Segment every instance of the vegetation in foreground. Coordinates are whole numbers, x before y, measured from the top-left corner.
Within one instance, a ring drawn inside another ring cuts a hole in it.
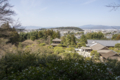
[[[15,28],[10,26],[9,23],[4,23],[0,29],[0,39],[0,50],[0,80],[34,80],[32,79],[39,80],[87,80],[113,80],[117,79],[120,74],[119,69],[120,65],[120,62],[119,62],[115,60],[109,60],[105,63],[97,63],[93,60],[91,60],[88,58],[84,58],[76,53],[75,52],[71,47],[63,49],[62,47],[58,46],[55,48],[51,47],[53,46],[48,46],[48,45],[52,39],[58,37],[59,39],[60,35],[59,32],[55,32],[51,30],[46,31],[46,30],[38,32],[38,31],[28,33],[24,33],[18,34]],[[15,12],[10,9],[12,7],[8,2],[8,0],[0,0],[0,5],[1,3],[0,10],[0,16],[1,14],[0,22],[3,22],[8,21],[13,22],[11,19],[11,15],[15,14],[13,13]],[[66,45],[67,46],[71,46],[71,45],[75,47],[77,43],[77,47],[81,47],[83,44],[85,47],[86,39],[84,35],[83,35],[81,40],[76,41],[74,35],[71,36],[66,34],[67,38],[62,38],[66,41],[62,43]],[[103,34],[97,34],[97,36],[96,33],[86,37],[89,39],[103,39],[105,38]],[[120,37],[115,35],[114,39],[120,39]],[[32,41],[28,40],[29,41],[24,41],[28,39],[34,40]],[[37,39],[41,39],[36,42],[33,42]],[[16,44],[16,47],[15,45],[11,44]],[[8,43],[10,44],[5,44]]]
[[[120,66],[118,61],[109,60],[104,63],[100,62],[96,62],[96,59],[84,58],[76,53],[75,54],[74,48],[70,47],[66,48],[63,48],[59,46],[55,47],[50,46],[44,43],[36,44],[34,43],[38,41],[34,41],[34,42],[26,45],[25,42],[19,44],[18,48],[14,46],[11,46],[11,48],[7,50],[0,60],[0,79],[3,80],[24,80],[34,80],[32,79],[39,80],[81,80],[116,80],[115,78],[120,75],[119,68]]]
[[[22,52],[14,54],[12,53],[10,53],[6,54],[0,61],[0,73],[2,74],[0,78],[2,80],[8,79],[9,80],[14,80],[12,79],[19,80],[34,80],[32,79],[39,80],[74,80],[80,80],[78,79],[87,80],[115,80],[115,74],[110,71],[107,65],[106,65],[102,63],[95,63],[90,60],[87,60],[75,53],[71,53],[67,55],[63,58],[60,56],[56,54],[49,54],[31,53],[31,54],[28,52],[24,53],[26,52],[20,53]]]

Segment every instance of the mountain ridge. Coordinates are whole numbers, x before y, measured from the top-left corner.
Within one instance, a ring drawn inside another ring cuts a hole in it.
[[[84,26],[80,26],[79,28],[86,29],[120,29],[120,26],[111,26],[99,25],[82,25]]]
[[[77,27],[83,29],[120,29],[120,26],[113,26],[99,25],[84,25],[82,26],[66,26],[67,27]],[[59,27],[48,27],[34,26],[21,26],[27,29],[39,29],[44,28],[48,29],[55,28],[61,28]],[[62,25],[62,27],[63,27],[63,26]],[[65,27],[65,26],[64,26],[64,27]]]

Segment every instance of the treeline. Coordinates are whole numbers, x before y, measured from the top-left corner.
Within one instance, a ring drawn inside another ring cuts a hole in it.
[[[68,35],[61,37],[62,43],[61,41],[62,44],[67,46],[70,45],[76,45],[76,37],[73,35],[69,35],[68,33]]]
[[[80,39],[77,39],[73,34],[71,35],[67,34],[69,35],[66,35],[62,37],[61,38],[62,42],[60,43],[66,46],[80,47],[85,46],[86,46],[87,40],[86,36],[84,35],[82,35]]]
[[[94,39],[105,40],[108,39],[104,36],[106,35],[101,32],[94,32],[92,33],[88,33],[85,35],[87,39]],[[111,40],[120,40],[120,34],[113,34]],[[109,34],[111,34],[110,32]]]
[[[29,39],[33,40],[41,38],[43,39],[47,39],[49,37],[52,39],[56,38],[60,38],[60,32],[58,30],[57,32],[52,30],[42,30],[40,31],[34,31],[26,33],[21,33],[19,34],[20,38],[20,41],[23,41]]]
[[[120,40],[120,34],[115,34],[112,36],[112,40]]]
[[[103,33],[101,32],[94,32],[92,33],[87,33],[86,36],[87,39],[106,39]]]
[[[16,44],[25,40],[29,39],[33,40],[41,38],[44,39],[48,39],[49,38],[51,40],[55,38],[60,38],[60,33],[58,30],[57,32],[52,30],[47,30],[35,31],[29,32],[27,33],[23,32],[19,34],[18,33],[15,28],[10,26],[9,23],[5,23],[1,25],[0,30],[0,38],[8,39],[8,40],[7,44],[8,43]]]

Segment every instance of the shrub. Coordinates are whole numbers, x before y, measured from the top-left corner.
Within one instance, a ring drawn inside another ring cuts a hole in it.
[[[48,46],[49,49],[53,49],[53,46]]]
[[[45,46],[45,43],[41,43],[40,46]]]
[[[118,76],[120,76],[120,61],[116,60],[107,59],[109,60],[106,61],[106,65],[110,68],[111,68],[114,73]]]
[[[68,52],[73,52],[74,54],[75,50],[74,47],[68,47],[70,48],[66,48],[65,51]]]
[[[83,60],[75,60],[72,59],[68,60],[61,60],[57,61],[55,60],[51,63],[47,63],[47,66],[41,65],[38,67],[34,67],[30,66],[30,67],[23,70],[22,72],[12,73],[9,75],[8,74],[8,79],[11,80],[15,79],[24,80],[22,79],[27,80],[115,80],[115,76],[107,70],[107,66],[102,63],[98,63],[86,62]]]
[[[99,59],[100,56],[98,52],[93,50],[93,52],[92,50],[90,55],[93,56],[94,59]]]
[[[64,51],[63,47],[54,47],[54,53],[58,53],[57,54],[64,52]]]
[[[64,45],[60,44],[58,45],[56,46],[58,47],[62,47]]]
[[[36,38],[35,36],[31,36],[30,38],[33,42]]]

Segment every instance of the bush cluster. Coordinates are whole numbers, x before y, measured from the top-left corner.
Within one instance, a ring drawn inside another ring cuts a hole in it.
[[[84,58],[80,56],[78,58],[77,52],[76,54],[72,53],[70,54],[72,55],[67,55],[62,59],[59,55],[53,54],[47,54],[49,55],[43,54],[45,55],[37,54],[32,54],[28,52],[29,53],[21,52],[23,53],[20,52],[16,54],[6,54],[0,61],[0,73],[3,75],[0,75],[0,79],[14,80],[115,80],[115,76],[116,77],[110,70],[110,68],[108,68],[108,66],[102,63],[93,63],[92,61],[88,60],[84,60]]]

